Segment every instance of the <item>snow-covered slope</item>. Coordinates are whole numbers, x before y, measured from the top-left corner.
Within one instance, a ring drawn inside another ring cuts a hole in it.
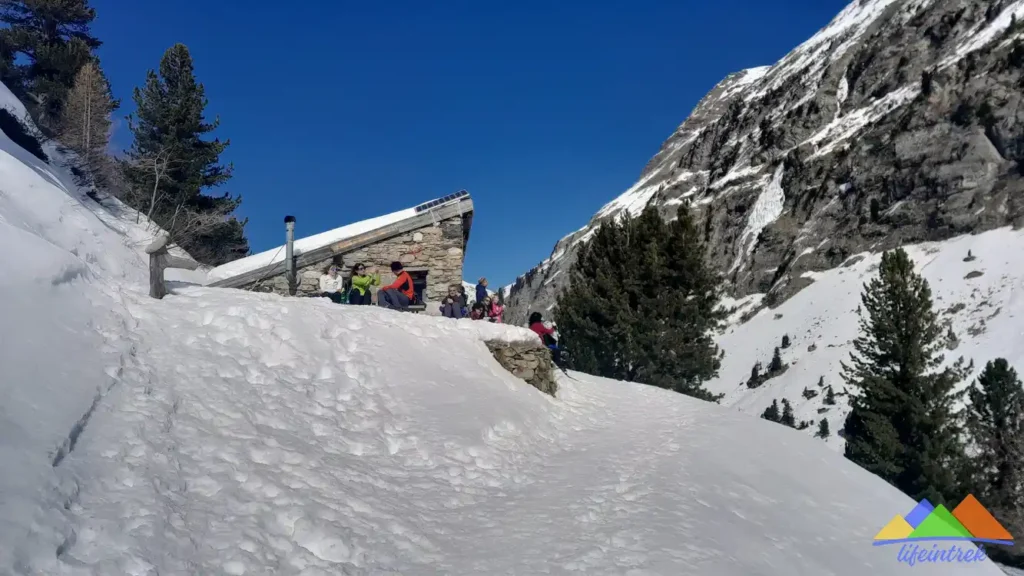
[[[802,434],[660,389],[573,374],[560,382],[559,399],[547,397],[510,375],[489,357],[482,339],[534,339],[533,333],[514,327],[404,315],[383,310],[194,287],[158,303],[127,293],[124,304],[134,326],[124,342],[134,350],[61,469],[76,482],[64,491],[65,538],[37,537],[19,544],[18,560],[31,571],[51,573],[76,567],[79,573],[368,574],[625,574],[900,574],[895,549],[871,547],[872,537],[888,519],[913,507],[913,501]],[[918,567],[926,574],[999,574],[994,565]]]
[[[801,433],[660,389],[578,375],[561,379],[558,399],[539,393],[501,368],[488,352],[483,340],[535,341],[525,328],[420,316],[233,290],[183,287],[159,302],[144,293],[145,267],[126,220],[84,204],[56,169],[36,164],[0,137],[0,309],[0,462],[0,574],[618,574],[819,575],[902,574],[894,549],[871,547],[871,538],[893,515],[908,512],[914,502]],[[918,565],[923,574],[997,574],[996,566]]]
[[[120,303],[123,292],[145,289],[148,271],[143,248],[161,231],[114,199],[98,195],[102,205],[79,188],[63,163],[66,155],[50,142],[42,145],[51,162],[45,163],[23,150],[0,131],[0,246],[0,325],[0,459],[0,573],[6,573],[29,548],[14,545],[34,538],[40,526],[59,525],[62,507],[58,472],[64,458],[75,445],[82,425],[88,421],[93,406],[115,382],[124,359],[132,353],[123,336],[132,329]],[[28,118],[23,105],[0,83],[0,105],[18,118]]]
[[[834,432],[840,430],[848,409],[845,385],[840,376],[840,362],[849,360],[853,340],[858,334],[858,308],[863,285],[877,274],[880,253],[853,255],[844,265],[823,273],[806,273],[814,282],[775,309],[764,308],[743,324],[739,319],[756,308],[760,294],[726,304],[736,307],[732,324],[717,341],[726,353],[719,377],[708,385],[713,392],[727,394],[722,403],[758,417],[775,399],[788,398],[798,419],[815,423],[826,417],[833,432],[827,443],[839,450],[844,443]],[[1003,228],[971,236],[963,236],[942,242],[907,246],[906,250],[917,264],[917,271],[929,281],[936,310],[958,338],[954,348],[946,351],[947,364],[960,356],[975,362],[974,378],[988,361],[1002,356],[1019,369],[1024,368],[1024,231]],[[781,346],[783,336],[788,334],[791,344],[780,354],[788,369],[752,391],[745,385],[756,361],[768,367],[775,347]],[[836,392],[837,405],[829,407],[823,403],[828,385]],[[814,392],[815,398],[803,398],[804,388]],[[811,436],[817,429],[813,425],[805,433]]]
[[[732,73],[712,89],[660,148],[632,187],[605,205],[587,225],[559,240],[549,257],[517,280],[509,297],[509,320],[521,323],[531,311],[550,310],[565,284],[577,250],[607,218],[637,214],[649,205],[657,207],[665,218],[673,218],[679,206],[690,205],[702,225],[711,262],[724,274],[736,297],[772,291],[783,299],[799,291],[803,272],[828,270],[858,252],[997,228],[1024,218],[1024,208],[1015,198],[1024,191],[1020,168],[1024,160],[1024,122],[1019,113],[1024,72],[1024,0],[1001,0],[967,3],[957,0],[855,0],[815,35],[773,65]]]

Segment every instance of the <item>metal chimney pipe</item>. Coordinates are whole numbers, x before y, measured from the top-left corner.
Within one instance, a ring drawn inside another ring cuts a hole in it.
[[[286,253],[285,257],[286,269],[286,276],[289,288],[289,294],[294,296],[297,290],[295,268],[295,262],[293,254],[294,238],[295,217],[289,215],[284,218],[286,230]]]

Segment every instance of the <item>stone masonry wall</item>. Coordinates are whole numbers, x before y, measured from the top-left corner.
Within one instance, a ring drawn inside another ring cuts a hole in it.
[[[517,377],[522,379],[542,392],[555,396],[558,388],[554,373],[555,367],[548,349],[538,344],[512,344],[501,341],[490,341],[485,343],[497,361],[507,370]]]
[[[314,264],[297,269],[297,295],[313,295],[319,292],[319,277],[332,262],[337,264],[347,273],[355,263],[363,262],[371,273],[380,273],[382,284],[386,285],[394,281],[395,277],[390,270],[390,262],[399,261],[412,270],[422,269],[427,271],[427,284],[423,294],[428,304],[426,311],[430,313],[436,312],[437,306],[428,305],[439,302],[447,292],[449,284],[461,284],[464,253],[464,238],[461,218],[455,217],[440,222],[438,226],[427,226]],[[289,295],[286,276],[282,273],[242,287],[247,290]]]

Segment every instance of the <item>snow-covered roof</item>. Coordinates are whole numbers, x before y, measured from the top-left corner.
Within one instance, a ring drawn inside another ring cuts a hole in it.
[[[304,238],[294,240],[293,255],[297,258],[302,255],[325,248],[339,242],[354,239],[362,235],[367,235],[387,227],[420,219],[427,225],[434,218],[448,217],[439,215],[447,208],[458,206],[461,213],[472,212],[472,202],[468,193],[463,190],[453,194],[431,200],[416,206],[373,218],[356,222]],[[285,246],[283,245],[253,255],[227,263],[211,270],[207,277],[209,284],[217,284],[249,273],[283,264],[285,257]],[[374,240],[378,242],[380,238],[375,236]]]

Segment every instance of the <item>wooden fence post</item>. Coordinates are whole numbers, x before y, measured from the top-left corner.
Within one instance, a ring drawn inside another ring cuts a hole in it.
[[[169,268],[176,268],[190,270],[197,270],[199,263],[189,259],[172,256],[168,252],[169,239],[167,235],[159,235],[145,250],[150,256],[150,296],[157,299],[162,299],[167,293],[164,281],[164,269]]]

